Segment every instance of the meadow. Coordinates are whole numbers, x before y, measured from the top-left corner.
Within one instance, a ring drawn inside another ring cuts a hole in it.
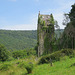
[[[19,59],[15,59],[10,61],[0,62],[0,75],[75,75],[75,53],[75,49],[74,52],[73,50],[74,54],[68,55],[70,56],[65,55],[62,57],[60,57],[60,61],[56,61],[52,62],[52,67],[50,63],[48,63],[38,64],[41,59],[42,58],[37,58],[36,56],[32,56],[27,58]],[[42,57],[44,57],[43,55]]]

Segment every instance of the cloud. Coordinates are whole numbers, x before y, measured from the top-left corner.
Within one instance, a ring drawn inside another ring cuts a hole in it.
[[[13,30],[36,30],[37,28],[37,15],[36,14],[32,14],[29,18],[29,20],[27,24],[26,23],[22,24],[13,24],[7,21],[7,19],[3,18],[4,19],[0,18],[0,29]]]
[[[12,25],[14,26],[11,25],[5,26],[0,29],[12,30],[36,30],[36,26],[31,24],[20,24],[18,25]]]

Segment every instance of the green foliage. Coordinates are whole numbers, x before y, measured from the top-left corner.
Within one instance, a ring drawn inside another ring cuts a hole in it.
[[[75,63],[74,63],[69,67],[75,66]]]
[[[44,43],[45,53],[47,53],[47,54],[51,52],[52,52],[52,47],[54,39],[54,30],[51,29],[54,29],[53,26],[51,26],[46,29],[47,31],[47,32],[44,39]]]
[[[27,70],[28,74],[31,73],[32,73],[33,67],[33,63],[31,62],[28,63],[24,62],[19,62],[18,64],[20,65],[17,65],[21,68],[25,68]]]
[[[36,54],[38,54],[38,44],[37,44],[34,49],[36,50]]]
[[[18,50],[23,50],[27,48],[30,48],[28,49],[33,48],[36,46],[37,42],[37,31],[36,30],[34,31],[35,30],[29,31],[17,31],[13,30],[15,31],[7,30],[0,30],[0,44],[6,45],[4,46],[9,50],[13,51]]]
[[[38,64],[39,64],[49,63],[50,62],[50,58],[51,58],[53,62],[61,60],[60,59],[60,57],[67,56],[65,55],[69,56],[74,54],[73,50],[69,49],[62,49],[64,50],[54,52],[54,53],[44,56],[40,57],[42,58],[40,59]]]
[[[5,46],[1,45],[0,46],[0,61],[6,61],[8,58],[8,51],[6,50]]]
[[[0,30],[0,43],[5,45],[6,48],[11,51],[20,50],[26,49],[29,48],[29,49],[35,47],[37,43],[37,38],[38,40],[37,35],[37,31],[18,31],[4,30]],[[58,36],[59,36],[59,33],[56,31],[55,31]],[[44,28],[46,32],[47,27],[44,27]],[[39,31],[38,30],[38,32],[39,32]],[[39,44],[39,43],[38,42],[38,44]]]
[[[14,51],[12,54],[13,57],[16,58],[22,58],[27,56],[27,54],[26,50],[20,50],[18,51]]]
[[[26,62],[20,61],[19,61],[15,64],[18,64],[18,67],[23,68],[25,67]]]
[[[11,61],[0,62],[0,75],[28,75],[28,73],[32,72],[34,67],[34,64],[35,66],[37,61],[35,61],[36,56],[35,58],[35,56],[30,56],[29,58],[15,59]],[[5,68],[1,67],[5,65],[6,64]]]
[[[15,58],[25,58],[32,55],[36,55],[36,51],[33,49],[29,49],[31,50],[21,50],[12,52],[12,56]]]
[[[58,61],[53,63],[53,66],[50,66],[50,62],[49,64],[42,64],[37,66],[33,69],[33,73],[29,75],[75,75],[75,66],[70,67],[71,65],[75,63],[75,58],[69,59],[68,57],[64,57],[64,60]]]
[[[35,62],[36,61],[31,61],[29,57],[29,60],[28,58],[24,59],[9,61],[7,61],[3,63],[4,62],[0,62],[0,75],[51,75],[49,74],[54,75],[60,75],[58,74],[62,75],[66,75],[64,74],[69,75],[75,75],[75,57],[69,58],[67,55],[66,57],[64,53],[66,52],[64,52],[61,56],[63,57],[60,57],[60,61],[54,62],[53,60],[52,62],[53,66],[50,66],[50,61],[49,64],[46,64],[36,65],[36,62],[35,64],[31,64]],[[8,68],[6,68],[6,67],[1,69],[2,66],[4,65],[7,64]],[[59,56],[59,54],[61,52],[57,52]],[[62,49],[61,51],[63,51]],[[56,55],[57,57],[57,54]]]
[[[64,49],[60,52],[65,53],[65,55],[69,55],[67,56],[72,55],[74,54],[72,49]]]
[[[61,38],[59,43],[61,43],[60,47],[61,45],[61,48],[69,48],[74,49],[75,47],[75,3],[73,6],[72,4],[72,8],[69,13],[70,14],[65,14],[66,21],[65,19],[66,26],[64,30],[64,32]],[[67,21],[70,20],[69,22]]]
[[[69,17],[71,21],[73,26],[75,27],[75,4],[71,6],[73,7],[72,8],[69,14]]]
[[[42,15],[38,17],[38,24],[43,25],[43,21],[41,20],[42,16]]]
[[[49,52],[50,45],[50,41],[49,36],[45,36],[44,43],[45,50],[44,54],[48,54]]]
[[[27,54],[28,56],[32,55],[36,55],[36,50],[34,50],[33,48],[29,50],[27,50]]]
[[[0,70],[6,71],[4,70],[9,70],[9,67],[12,65],[8,64],[4,63],[5,64],[0,65]]]
[[[55,24],[54,19],[52,13],[50,17],[52,18],[50,18],[50,22],[53,26]]]
[[[49,19],[48,22],[49,24],[51,25],[46,26],[45,23],[46,25],[45,20],[42,19],[42,15],[39,15],[38,20],[38,27],[40,27],[40,30],[37,30],[37,34],[38,32],[37,36],[38,34],[37,38],[38,36],[38,46],[39,44],[39,39],[40,35],[39,34],[42,32],[44,32],[44,37],[45,35],[44,40],[44,54],[47,54],[51,52],[52,51],[52,47],[50,46],[53,44],[51,44],[53,40],[54,36],[53,38],[54,32],[54,19],[52,14],[51,14]],[[51,23],[49,23],[49,22],[50,22]]]
[[[45,21],[43,21],[43,26],[45,26]]]
[[[71,36],[73,35],[69,35],[65,34],[68,32],[65,28],[65,31],[62,36],[59,40],[58,44],[59,42],[60,44],[60,48],[62,49],[63,48],[67,48],[74,49],[75,47],[75,43],[74,45],[75,41],[74,37]]]
[[[28,74],[32,73],[33,67],[33,65],[30,61],[30,63],[25,65],[26,71],[27,69]]]

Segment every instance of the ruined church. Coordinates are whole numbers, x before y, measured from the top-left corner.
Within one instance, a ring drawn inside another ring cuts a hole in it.
[[[48,15],[39,14],[41,13],[39,11],[38,18],[37,31],[37,38],[38,52],[38,57],[42,55],[43,54],[47,54],[51,52],[52,50],[52,44],[51,43],[54,36],[54,19],[52,14]]]

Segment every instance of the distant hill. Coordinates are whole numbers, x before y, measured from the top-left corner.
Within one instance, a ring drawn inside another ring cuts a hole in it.
[[[23,31],[19,31],[5,30],[0,30],[0,44],[2,44],[6,46],[8,50],[14,50],[12,51],[17,50],[22,50],[28,48],[34,48],[36,46],[37,42],[37,31],[35,30]],[[60,34],[61,32],[62,34],[63,30],[62,28],[59,33],[59,30],[56,30],[55,32],[59,38]]]
[[[0,30],[0,44],[4,44],[7,48],[7,49],[15,51],[13,50],[22,50],[27,48],[31,48],[35,47],[35,46],[37,42],[37,31],[35,30],[36,31],[31,30],[33,31],[18,31],[4,30]]]
[[[65,29],[59,29],[61,30],[58,29],[54,31],[56,32],[55,33],[58,39],[60,37],[64,30]]]

